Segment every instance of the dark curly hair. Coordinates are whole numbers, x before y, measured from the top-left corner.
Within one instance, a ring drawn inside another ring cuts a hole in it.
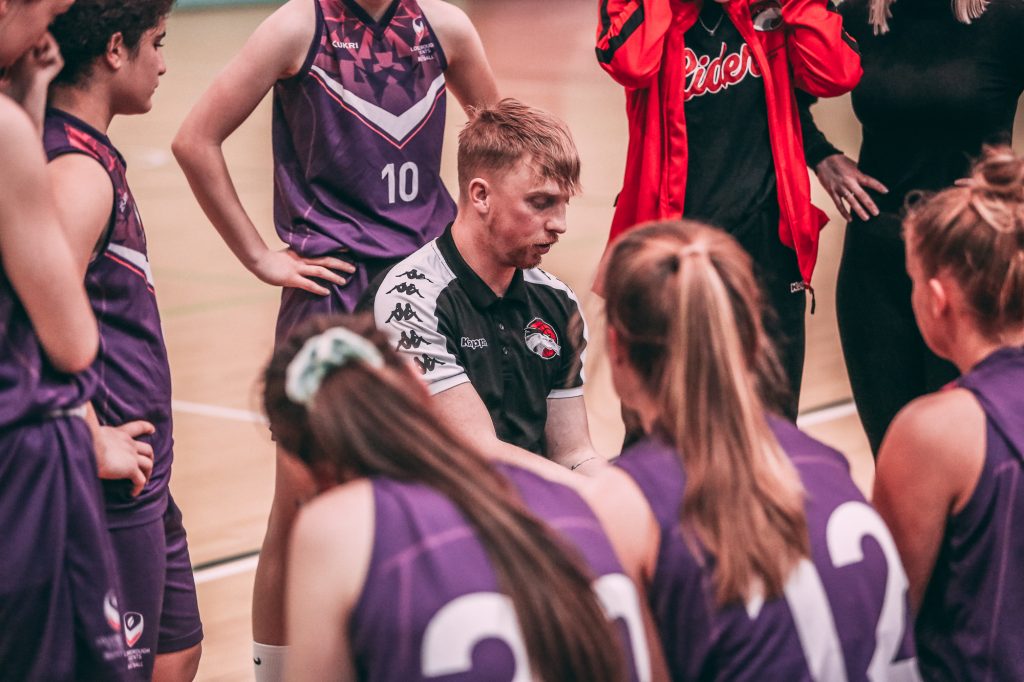
[[[108,42],[114,34],[121,33],[125,45],[133,54],[137,52],[142,36],[157,25],[161,19],[170,13],[175,0],[77,0],[68,11],[55,20],[50,29],[58,44],[65,63],[54,84],[75,85],[87,79],[91,74],[94,61],[106,52]]]

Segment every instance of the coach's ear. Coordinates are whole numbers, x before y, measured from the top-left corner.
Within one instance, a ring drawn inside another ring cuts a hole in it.
[[[470,202],[474,209],[481,215],[486,215],[489,211],[490,206],[491,190],[488,182],[484,178],[476,177],[469,182],[468,191]]]

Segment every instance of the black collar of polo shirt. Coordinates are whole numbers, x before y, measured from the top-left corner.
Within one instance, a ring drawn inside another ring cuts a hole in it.
[[[482,310],[503,301],[514,301],[525,305],[527,301],[527,294],[525,282],[522,270],[516,269],[511,282],[504,297],[499,297],[466,262],[459,252],[452,236],[452,224],[449,224],[442,235],[438,238],[437,243],[440,253],[454,273],[462,288],[466,293],[475,308]]]

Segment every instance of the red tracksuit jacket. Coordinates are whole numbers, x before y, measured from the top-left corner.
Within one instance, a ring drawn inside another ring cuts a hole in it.
[[[688,164],[686,123],[684,112],[684,34],[697,20],[702,6],[700,0],[601,0],[596,54],[602,67],[626,89],[629,138],[624,185],[617,201],[609,241],[639,222],[682,216]],[[776,170],[780,214],[779,237],[784,244],[795,249],[804,283],[810,283],[817,255],[819,231],[828,218],[810,202],[810,187],[793,87],[798,87],[817,97],[834,97],[854,89],[862,74],[855,42],[843,31],[841,16],[824,0],[731,0],[722,6],[747,43],[763,76],[771,146]],[[782,28],[772,31],[755,31],[752,16],[781,4]]]

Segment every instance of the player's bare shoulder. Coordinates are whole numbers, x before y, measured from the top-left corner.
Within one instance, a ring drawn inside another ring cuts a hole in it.
[[[427,19],[437,35],[449,60],[457,56],[467,42],[476,39],[476,30],[468,16],[461,8],[445,0],[419,0],[419,4]]]
[[[13,100],[5,95],[0,94],[0,147],[3,151],[4,157],[9,157],[12,150],[25,149],[32,147],[38,148],[41,154],[42,147],[38,139],[38,134],[27,112]]]
[[[270,52],[276,56],[275,63],[282,65],[280,77],[285,78],[296,75],[305,61],[312,42],[316,36],[317,20],[315,0],[289,0],[266,18],[249,39],[249,47]]]

